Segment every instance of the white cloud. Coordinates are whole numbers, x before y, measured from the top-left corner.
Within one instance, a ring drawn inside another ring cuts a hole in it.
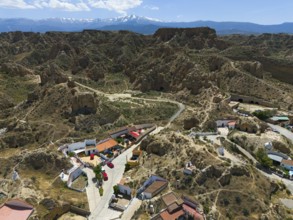
[[[35,0],[34,2],[33,0],[33,5],[38,8],[47,8],[58,9],[66,11],[89,11],[90,9],[87,4],[82,1],[76,2],[78,3],[73,3],[72,1],[66,0]]]
[[[89,4],[91,7],[105,9],[118,12],[118,13],[125,14],[128,9],[134,8],[141,5],[143,1],[141,0],[88,0]]]
[[[36,8],[32,5],[28,4],[23,0],[1,0],[0,3],[0,7],[7,8],[14,8],[27,9],[31,9]]]
[[[61,10],[66,11],[90,11],[92,8],[105,9],[117,12],[125,15],[127,10],[133,8],[140,6],[144,0],[0,0],[0,7],[5,8],[33,9],[48,9],[48,8]],[[153,10],[157,10],[160,8],[153,6],[147,8]]]
[[[150,5],[145,5],[143,8],[151,10],[159,10],[159,7]]]
[[[49,8],[62,10],[67,11],[89,11],[90,9],[88,5],[83,1],[81,0],[75,3],[71,0],[30,0],[32,1],[24,0],[0,0],[0,7],[7,8],[31,9],[44,9]]]

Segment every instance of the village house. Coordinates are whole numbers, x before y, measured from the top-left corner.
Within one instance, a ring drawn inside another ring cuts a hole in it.
[[[287,155],[279,152],[271,151],[267,151],[267,156],[272,160],[275,165],[281,165],[281,162],[284,158],[284,160],[288,160],[290,158]]]
[[[132,167],[138,166],[140,162],[140,159],[142,155],[142,152],[138,146],[137,148],[133,150],[132,155],[132,157],[127,161],[127,165],[128,164]]]
[[[96,148],[98,153],[104,153],[106,151],[111,151],[114,147],[118,146],[118,142],[111,138],[109,138],[104,140],[103,140],[98,143],[97,142]]]
[[[143,198],[148,199],[150,199],[157,195],[167,187],[168,183],[167,181],[162,181],[156,180],[158,181],[155,181],[144,190],[143,194]]]
[[[6,202],[0,206],[0,219],[7,220],[27,220],[31,216],[34,211],[34,207],[29,204],[21,200],[17,199],[13,199]]]
[[[129,182],[129,178],[122,178],[118,184],[117,185],[120,193],[126,195],[131,196],[132,192],[132,190],[129,186],[128,184]]]
[[[138,193],[142,199],[150,199],[152,198],[164,190],[168,185],[168,181],[165,179],[155,175],[151,175],[148,180],[145,181],[142,187],[138,189]]]
[[[231,121],[227,123],[227,126],[230,130],[235,129],[236,123],[236,121]]]
[[[97,153],[96,144],[96,139],[88,139],[90,140],[85,140],[85,155],[88,155]]]
[[[221,127],[226,127],[230,129],[235,129],[236,123],[236,121],[232,119],[218,119],[220,120],[216,120],[216,125],[218,128]]]
[[[281,166],[286,169],[290,171],[293,171],[293,160],[288,160],[282,159],[281,162]]]
[[[175,193],[171,192],[166,194],[161,197],[162,201],[165,206],[165,208],[151,218],[153,220],[188,220],[186,219],[202,220],[204,219],[203,214],[199,209],[199,204],[196,202],[185,196],[178,198]]]

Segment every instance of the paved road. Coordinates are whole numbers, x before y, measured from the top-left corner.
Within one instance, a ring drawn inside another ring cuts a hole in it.
[[[107,166],[104,166],[105,170],[108,175],[108,181],[105,181],[103,185],[104,193],[104,194],[101,198],[97,199],[96,198],[97,203],[93,211],[91,209],[91,215],[89,219],[94,220],[105,220],[109,219],[118,218],[121,214],[122,213],[112,209],[109,209],[109,202],[113,193],[113,186],[117,184],[121,179],[123,175],[127,158],[131,158],[133,149],[139,145],[137,144],[136,144],[124,152],[112,161],[113,165],[114,163],[114,167],[115,168],[111,169]]]
[[[134,214],[140,207],[142,203],[142,201],[137,198],[134,198],[131,203],[127,209],[128,210],[125,210],[121,218],[121,220],[130,220]]]
[[[91,180],[96,177],[92,169],[88,168],[84,168],[83,171],[87,174],[88,180],[88,186],[86,187],[86,191],[89,204],[89,208],[91,212],[94,211],[98,204],[98,203],[101,199],[98,188],[96,187],[94,182]]]
[[[293,133],[286,129],[280,126],[271,124],[268,123],[268,124],[271,128],[276,130],[280,132],[280,134],[284,135],[286,137],[293,142]]]

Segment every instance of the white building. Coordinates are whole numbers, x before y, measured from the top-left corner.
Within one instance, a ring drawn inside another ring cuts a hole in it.
[[[128,183],[128,179],[126,178],[122,178],[121,180],[117,185],[119,189],[119,191],[122,195],[123,194],[131,196],[132,190],[127,184]]]
[[[217,127],[228,127],[228,123],[234,120],[226,119],[222,119],[220,120],[216,120],[216,123]]]
[[[69,152],[73,152],[77,150],[80,150],[85,149],[85,142],[75,142],[77,143],[68,144],[67,154]]]

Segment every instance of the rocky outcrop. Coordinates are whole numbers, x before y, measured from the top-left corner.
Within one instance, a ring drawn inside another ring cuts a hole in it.
[[[263,67],[261,63],[256,61],[255,62],[251,62],[247,61],[248,62],[241,62],[239,63],[240,67],[241,68],[245,71],[250,73],[255,76],[259,78],[263,78]]]
[[[232,177],[230,173],[227,173],[223,175],[218,179],[220,180],[218,180],[221,185],[221,186],[225,186],[230,184],[231,177]]]
[[[190,129],[199,125],[199,120],[197,118],[193,117],[188,117],[190,118],[186,118],[184,121],[184,125],[183,126],[185,130],[190,130]]]
[[[200,173],[196,178],[196,182],[200,185],[204,184],[208,178],[216,178],[216,179],[220,177],[221,177],[221,176],[223,172],[224,171],[220,168],[213,165],[211,165],[209,166]]]
[[[249,171],[243,167],[235,166],[233,166],[230,170],[231,175],[234,176],[245,176],[243,175],[247,176],[250,176]]]
[[[19,76],[32,75],[33,73],[33,71],[19,64],[15,63],[3,63],[1,66],[0,71],[8,74],[12,76]]]
[[[172,144],[167,140],[163,139],[159,139],[155,137],[148,137],[148,138],[143,140],[141,143],[141,149],[149,153],[155,154],[159,156],[162,156],[166,154],[170,151],[171,148],[173,148]]]
[[[93,93],[89,93],[85,92],[86,93],[76,93],[72,99],[71,110],[72,108],[72,113],[73,115],[84,114],[95,114],[97,110],[97,107],[98,103],[97,103],[95,95]]]
[[[44,71],[40,74],[41,78],[41,84],[43,85],[49,82],[52,82],[57,84],[64,83],[68,81],[68,78],[56,64],[51,64],[47,66]]]
[[[274,149],[282,153],[286,154],[290,154],[291,152],[290,148],[286,146],[287,145],[279,141],[274,140],[272,143]]]
[[[72,165],[64,158],[61,155],[47,151],[43,150],[39,150],[32,153],[28,153],[28,155],[22,155],[24,156],[24,160],[22,161],[20,165],[22,169],[30,169],[46,171],[46,170],[50,170],[53,172],[59,172],[63,169],[67,169],[71,167]]]
[[[91,79],[95,81],[98,81],[104,79],[106,71],[102,66],[95,66],[88,72],[87,76]]]

